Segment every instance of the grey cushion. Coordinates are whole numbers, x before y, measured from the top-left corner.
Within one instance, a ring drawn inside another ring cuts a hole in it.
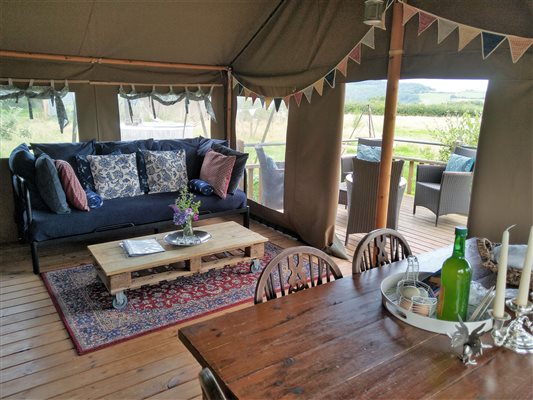
[[[242,153],[234,150],[226,146],[217,143],[213,143],[211,147],[214,151],[222,154],[228,156],[235,156],[236,158],[234,166],[232,172],[230,181],[228,186],[227,193],[233,194],[238,187],[240,181],[243,176],[247,161],[248,157],[248,153]]]
[[[35,163],[37,186],[42,199],[51,211],[60,214],[71,213],[67,203],[66,196],[64,192],[53,160],[46,154],[42,154],[36,159]]]
[[[25,180],[26,186],[30,194],[31,208],[47,210],[47,207],[40,195],[36,184],[35,167],[35,157],[26,144],[19,144],[11,153],[9,159],[9,167],[12,172]]]
[[[36,157],[40,156],[42,154],[48,154],[53,160],[58,159],[66,161],[70,163],[72,167],[76,170],[76,165],[75,155],[86,155],[95,154],[95,141],[93,140],[87,142],[63,143],[30,143],[31,147]]]

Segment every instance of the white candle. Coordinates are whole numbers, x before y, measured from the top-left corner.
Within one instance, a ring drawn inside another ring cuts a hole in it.
[[[528,241],[528,246],[524,263],[522,270],[517,299],[517,304],[521,306],[526,306],[528,302],[530,283],[531,274],[532,270],[533,258],[533,226],[531,226],[530,233]]]
[[[505,295],[507,272],[508,247],[509,245],[509,228],[503,232],[502,239],[499,256],[498,265],[497,281],[496,286],[496,290],[493,309],[493,315],[498,318],[504,318],[505,299]]]

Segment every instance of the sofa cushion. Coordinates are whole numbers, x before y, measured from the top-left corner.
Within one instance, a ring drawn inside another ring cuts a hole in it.
[[[154,140],[152,148],[149,150],[160,151],[181,150],[185,151],[186,156],[187,174],[188,179],[198,178],[201,165],[197,153],[200,141],[199,137],[195,138]]]
[[[49,211],[38,210],[34,213],[30,233],[33,240],[40,241],[89,233],[106,229],[106,227],[123,225],[125,226],[138,225],[168,221],[170,226],[173,218],[173,211],[168,205],[174,203],[179,194],[178,192],[148,194],[125,198],[118,198],[106,200],[101,208],[92,209],[89,213],[73,209],[70,215],[54,214]],[[229,195],[223,200],[215,196],[195,195],[195,201],[201,201],[200,214],[213,213],[229,210],[242,208],[246,206],[246,194],[238,189],[233,195]]]
[[[154,139],[143,139],[145,140],[122,141],[117,141],[95,142],[95,155],[108,155],[113,153],[114,151],[119,150],[123,154],[129,154],[134,153],[138,150],[150,150],[153,146]]]
[[[95,154],[95,141],[92,140],[87,142],[65,143],[30,143],[31,147],[36,157],[44,153],[48,154],[54,160],[58,159],[66,161],[74,168],[76,169],[76,164],[75,155],[90,155]]]
[[[71,212],[68,206],[66,196],[64,192],[53,160],[48,155],[43,153],[36,159],[35,164],[37,186],[42,199],[51,211],[62,214]]]
[[[226,198],[227,191],[236,157],[234,156],[226,156],[211,150],[206,153],[202,166],[200,174],[200,179],[205,181],[213,187],[214,193],[222,199]]]
[[[214,143],[211,148],[216,152],[228,156],[234,156],[236,157],[234,166],[232,171],[231,178],[229,183],[227,192],[231,194],[237,189],[241,179],[243,177],[246,164],[248,158],[248,154],[239,152],[228,147],[217,143]]]
[[[11,153],[9,159],[9,167],[13,174],[18,175],[24,179],[27,188],[30,194],[30,198],[31,204],[33,209],[48,209],[40,195],[36,184],[35,165],[35,157],[26,144],[23,143],[16,147]]]
[[[103,206],[103,200],[99,194],[91,190],[87,189],[85,189],[85,191],[88,203],[89,208],[92,209],[99,208]]]
[[[90,167],[90,163],[86,155],[75,155],[76,163],[76,169],[77,175],[81,185],[84,189],[94,191],[96,190],[94,180],[91,171]]]
[[[446,166],[445,171],[460,172],[471,172],[473,168],[474,164],[474,158],[466,157],[461,155],[455,154],[451,154],[450,158]]]
[[[62,186],[69,204],[75,208],[84,211],[89,211],[86,193],[80,183],[71,165],[67,162],[63,160],[55,160],[55,164],[60,180]]]
[[[188,186],[189,191],[196,193],[202,194],[206,196],[209,196],[213,194],[214,190],[212,186],[208,183],[202,180],[198,179],[193,179],[189,181]]]
[[[177,191],[184,186],[187,186],[188,181],[187,177],[186,154],[184,150],[154,151],[144,150],[143,153],[146,164],[146,170],[148,177],[148,185],[151,193],[170,192]]]
[[[104,200],[122,197],[129,197],[141,194],[136,163],[136,153],[131,154],[111,155],[91,155],[87,156],[89,161],[96,188],[98,193]]]

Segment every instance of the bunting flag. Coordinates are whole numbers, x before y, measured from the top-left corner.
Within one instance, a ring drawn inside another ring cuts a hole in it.
[[[239,83],[235,77],[234,75],[232,78],[232,88],[235,88]]]
[[[314,87],[312,85],[302,90],[302,92],[305,96],[309,104],[310,102],[311,104],[311,100]]]
[[[314,83],[313,88],[314,86],[314,88],[320,96],[322,96],[324,83],[324,78],[321,78],[321,79]]]
[[[259,99],[262,107],[265,107],[265,98],[261,96],[258,96]],[[264,108],[266,109],[269,107]]]
[[[303,93],[304,92],[300,91],[295,93],[294,94],[293,96],[299,108],[302,99]]]
[[[250,98],[250,96],[252,92],[252,91],[248,89],[245,86],[243,90],[244,91],[245,99],[246,101],[249,96]]]
[[[283,98],[274,98],[274,103],[276,112],[278,112],[281,105],[282,99]]]
[[[403,11],[402,24],[405,25],[417,12],[418,14],[418,9],[414,7],[407,4],[403,3]]]
[[[349,57],[345,57],[337,66],[336,69],[345,77],[347,76],[348,58]]]
[[[335,87],[336,69],[332,69],[324,78],[325,80],[331,88],[333,88]]]
[[[490,31],[462,24],[443,18],[407,4],[403,3],[403,22],[404,26],[417,12],[419,15],[418,36],[425,31],[436,21],[438,26],[437,37],[437,43],[441,44],[457,27],[458,31],[458,51],[462,51],[473,39],[480,35],[481,37],[481,49],[483,61],[487,58],[507,39],[509,44],[512,62],[515,63],[521,58],[533,43],[533,38],[519,37],[502,33]]]
[[[258,97],[257,93],[253,92],[252,91],[250,95],[252,99],[252,105],[253,105]]]
[[[239,83],[238,83],[235,90],[237,96],[239,96],[243,93],[244,87]]]
[[[458,26],[459,32],[459,36],[458,51],[460,51],[469,43],[482,32],[479,29],[464,25],[460,24]]]
[[[424,12],[419,12],[419,19],[418,36],[431,26],[437,19],[437,18],[430,14],[428,14]]]
[[[359,64],[361,64],[361,45],[359,42],[352,50],[349,54],[349,56],[348,57],[354,61]]]
[[[361,40],[360,43],[364,44],[369,47],[373,49],[375,49],[375,37],[374,28],[373,25]]]
[[[485,59],[493,53],[500,44],[504,41],[506,37],[502,35],[495,34],[487,32],[481,32],[482,47],[482,51],[483,59]]]
[[[265,97],[264,101],[265,103],[265,109],[268,110],[270,106],[273,101],[273,98],[271,97]]]
[[[508,38],[512,61],[514,63],[516,63],[528,49],[533,43],[533,39],[529,38],[518,37],[516,36],[510,35],[506,38]]]
[[[290,95],[288,96],[283,97],[283,102],[284,102],[286,107],[288,108],[289,106],[290,98],[291,96]]]
[[[438,19],[438,38],[437,43],[439,44],[449,36],[458,26],[458,24],[452,21],[447,20],[443,19]]]

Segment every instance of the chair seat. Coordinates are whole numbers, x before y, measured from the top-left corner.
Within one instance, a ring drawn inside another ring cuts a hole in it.
[[[436,192],[440,191],[441,185],[440,183],[419,182],[418,183],[417,181],[417,186],[422,186],[431,190],[438,191]]]

